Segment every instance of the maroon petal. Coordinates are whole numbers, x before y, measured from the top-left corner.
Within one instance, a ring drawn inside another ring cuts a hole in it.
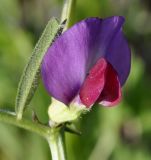
[[[85,80],[82,87],[80,91],[80,98],[83,104],[87,106],[88,107],[89,107],[95,103],[95,102],[99,97],[104,87],[105,81],[105,76],[106,72],[107,64],[106,60],[103,58],[99,59],[98,61],[90,71],[89,74]]]
[[[105,106],[111,106],[115,105],[119,102],[121,98],[121,94],[120,83],[116,72],[113,68],[111,64],[107,62],[104,58],[100,58],[90,71],[82,86],[79,94],[80,96],[81,102],[88,108],[92,106],[96,101]]]
[[[103,90],[100,95],[99,99],[97,101],[104,106],[112,106],[116,105],[120,102],[121,98],[121,87],[117,74],[117,72],[115,71],[110,63],[109,62],[106,70],[106,77],[105,84]]]

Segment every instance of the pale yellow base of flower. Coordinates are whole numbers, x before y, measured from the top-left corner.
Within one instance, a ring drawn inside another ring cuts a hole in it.
[[[67,106],[63,103],[53,98],[52,97],[52,102],[50,106],[49,105],[48,114],[50,119],[50,123],[52,123],[49,125],[58,124],[60,124],[66,122],[70,122],[76,120],[81,114],[86,112],[89,111],[86,107],[85,105],[80,104],[76,102],[72,102],[69,106]]]

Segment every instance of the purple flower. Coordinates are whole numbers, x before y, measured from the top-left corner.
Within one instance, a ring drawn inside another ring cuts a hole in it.
[[[95,18],[89,18],[81,21],[66,31],[59,37],[55,41],[51,47],[47,50],[42,63],[42,78],[45,86],[47,90],[51,96],[67,105],[76,100],[80,101],[80,103],[84,104],[87,108],[91,107],[95,103],[99,103],[105,106],[112,106],[116,104],[120,101],[121,97],[121,88],[124,84],[129,74],[130,70],[131,59],[130,50],[127,43],[122,31],[122,26],[124,22],[124,18],[119,16],[115,16],[103,19]]]

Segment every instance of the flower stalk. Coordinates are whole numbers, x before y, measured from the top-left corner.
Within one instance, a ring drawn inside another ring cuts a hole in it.
[[[65,148],[64,137],[64,130],[63,128],[59,129],[61,128],[57,129],[59,128],[53,128],[51,131],[50,137],[49,135],[47,138],[47,140],[51,151],[52,159],[53,160],[66,160],[66,156],[64,148]]]

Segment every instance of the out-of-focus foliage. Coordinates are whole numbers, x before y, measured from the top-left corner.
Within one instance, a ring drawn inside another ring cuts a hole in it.
[[[69,160],[125,160],[129,159],[136,160],[151,160],[151,82],[151,22],[150,18],[151,14],[151,5],[150,0],[84,0],[77,0],[77,5],[74,22],[87,17],[105,17],[113,15],[124,15],[126,19],[124,30],[130,44],[132,52],[132,68],[130,76],[123,90],[123,101],[118,107],[112,108],[107,108],[95,106],[89,114],[83,116],[77,124],[78,128],[83,132],[82,136],[77,136],[66,133],[67,149]],[[14,105],[18,82],[22,71],[31,53],[35,43],[40,35],[49,18],[53,16],[59,17],[61,10],[62,0],[1,0],[0,5],[0,107],[14,110]],[[0,160],[50,160],[50,153],[47,143],[41,137],[18,128],[8,125],[0,123]],[[47,113],[47,107],[50,102],[50,98],[44,89],[43,85],[41,83],[35,96],[25,116],[31,117],[31,112],[34,111],[42,123],[47,123],[48,118]]]

